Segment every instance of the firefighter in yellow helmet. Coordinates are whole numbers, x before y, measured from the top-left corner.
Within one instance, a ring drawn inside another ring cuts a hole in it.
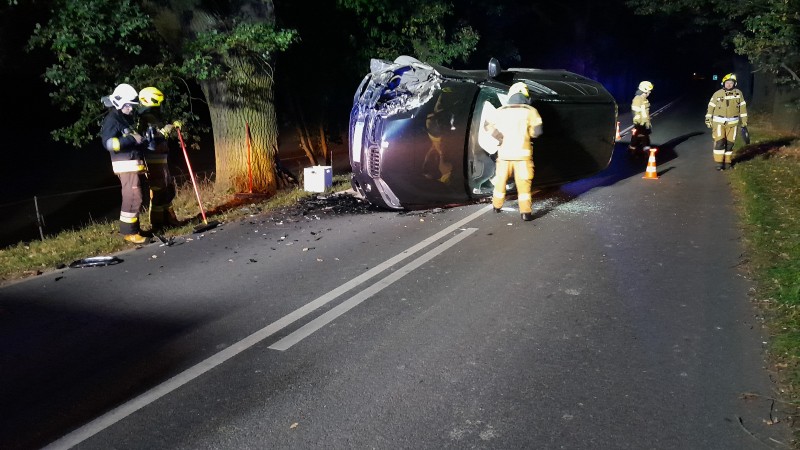
[[[748,115],[743,94],[736,86],[737,82],[735,74],[730,73],[724,76],[721,83],[722,87],[713,94],[709,102],[705,120],[706,126],[712,129],[712,135],[714,143],[713,150],[714,161],[718,164],[717,170],[725,170],[727,164],[733,167],[732,153],[739,126],[742,126],[742,133],[746,143],[750,140],[747,130]]]
[[[652,128],[650,114],[650,105],[648,98],[654,87],[652,83],[648,81],[642,81],[638,86],[635,96],[632,101],[631,108],[633,116],[633,127],[631,141],[628,148],[630,156],[634,157],[650,151],[650,136]]]
[[[122,202],[120,211],[119,224],[120,232],[126,241],[136,244],[145,244],[149,240],[140,234],[139,212],[142,204],[141,184],[140,175],[145,174],[145,165],[142,154],[143,137],[136,131],[133,119],[134,106],[138,104],[138,93],[130,84],[119,84],[105,101],[109,104],[109,110],[102,123],[100,135],[103,146],[110,154],[113,172],[117,175],[121,183]]]
[[[148,177],[150,193],[149,219],[154,230],[162,229],[165,225],[176,226],[180,225],[171,205],[172,201],[175,197],[175,187],[173,178],[170,173],[168,161],[169,149],[167,141],[174,127],[172,124],[165,124],[161,111],[164,95],[160,90],[154,87],[146,87],[140,91],[138,95],[141,106],[139,113],[139,132],[146,137],[147,145],[147,150],[144,154],[148,169]]]
[[[542,134],[542,120],[537,110],[529,105],[530,95],[526,85],[522,81],[512,85],[508,92],[508,100],[507,104],[497,109],[483,124],[485,130],[491,133],[500,143],[496,165],[496,174],[493,180],[494,188],[492,204],[495,212],[500,212],[506,197],[506,184],[509,178],[513,174],[518,194],[519,209],[523,221],[532,221],[532,206],[531,185],[534,175],[534,167],[532,153],[532,139]]]

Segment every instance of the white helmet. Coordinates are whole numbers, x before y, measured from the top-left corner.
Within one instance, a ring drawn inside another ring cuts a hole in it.
[[[654,87],[652,83],[648,81],[643,81],[639,84],[638,89],[644,93],[647,93],[652,91]]]
[[[114,90],[110,97],[110,100],[113,106],[118,110],[122,109],[125,104],[138,104],[138,92],[134,87],[128,84],[119,84]]]

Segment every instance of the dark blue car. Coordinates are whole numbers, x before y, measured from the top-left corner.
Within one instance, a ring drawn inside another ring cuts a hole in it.
[[[543,120],[543,135],[534,140],[535,188],[555,186],[597,173],[609,165],[614,146],[618,105],[600,83],[568,71],[511,68],[503,71],[493,59],[488,70],[455,70],[422,62],[407,56],[400,56],[394,62],[372,59],[370,72],[357,89],[350,117],[350,157],[353,187],[371,203],[392,209],[413,209],[464,203],[491,195],[497,142],[483,130],[482,124],[488,113],[506,103],[508,88],[515,82],[525,82],[531,95],[531,103],[539,112]]]

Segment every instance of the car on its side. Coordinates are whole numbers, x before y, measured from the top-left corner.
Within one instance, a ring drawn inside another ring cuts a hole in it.
[[[618,109],[614,99],[600,83],[569,71],[515,68],[503,70],[493,58],[487,70],[456,70],[422,62],[409,56],[400,56],[394,62],[372,59],[370,73],[366,75],[356,91],[350,117],[350,158],[353,188],[371,203],[390,209],[415,209],[464,203],[491,196],[497,146],[497,142],[484,130],[483,123],[489,113],[506,103],[508,89],[513,83],[522,82],[527,85],[532,104],[539,112],[543,121],[543,134],[533,141],[535,172],[533,188],[556,186],[595,174],[608,166],[613,153]]]

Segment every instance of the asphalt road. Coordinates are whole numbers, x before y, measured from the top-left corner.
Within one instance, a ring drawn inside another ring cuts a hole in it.
[[[608,171],[534,198],[535,221],[521,222],[517,210],[495,214],[485,203],[403,215],[395,212],[338,213],[320,208],[301,214],[257,215],[167,247],[154,244],[118,256],[125,261],[114,266],[62,270],[0,289],[0,448],[70,447],[87,449],[332,448],[741,449],[778,448],[790,438],[784,423],[766,424],[781,414],[764,360],[764,330],[747,294],[751,285],[740,271],[744,256],[726,172],[715,172],[701,102],[676,104],[654,119],[653,143],[658,145],[658,180],[642,179],[646,160],[628,161],[621,143]]]

